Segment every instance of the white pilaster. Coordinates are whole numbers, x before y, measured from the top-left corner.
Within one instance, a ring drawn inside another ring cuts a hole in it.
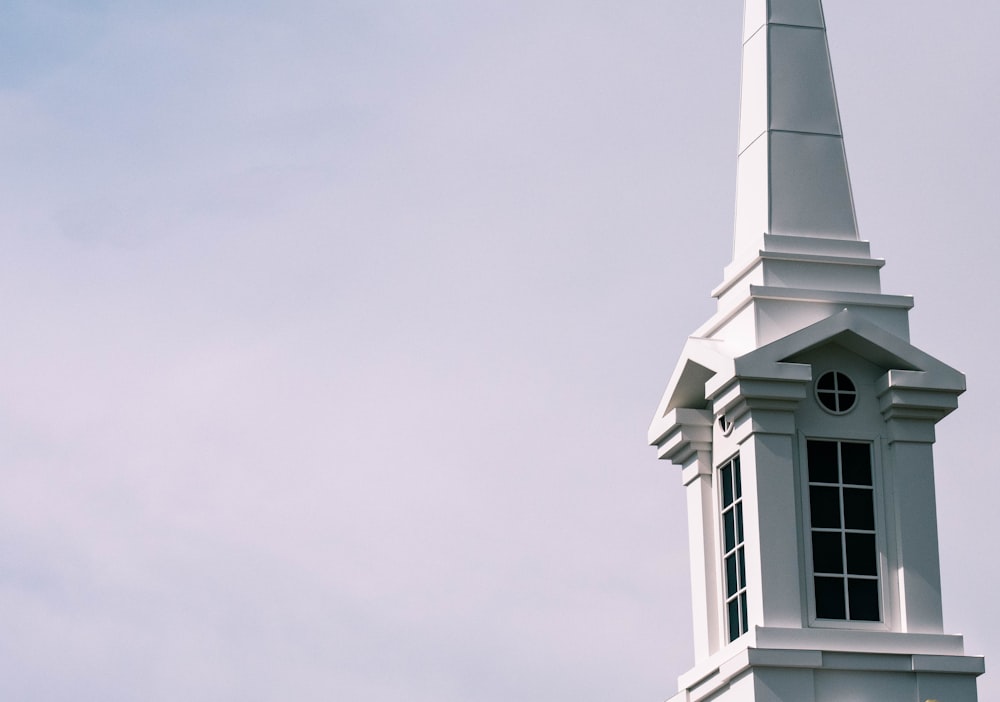
[[[672,411],[665,419],[666,436],[661,446],[661,456],[682,467],[682,481],[686,491],[688,519],[689,555],[691,572],[692,604],[695,654],[698,659],[706,657],[719,648],[720,620],[720,605],[718,595],[717,563],[719,556],[714,524],[714,515],[716,502],[712,457],[713,416],[710,412],[686,409]]]

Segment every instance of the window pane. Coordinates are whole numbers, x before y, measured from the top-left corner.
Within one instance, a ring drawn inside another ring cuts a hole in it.
[[[810,490],[810,499],[811,521],[812,526],[816,528],[837,528],[841,527],[840,510],[840,490],[835,487],[820,487],[812,486]]]
[[[815,582],[816,612],[818,618],[827,619],[846,619],[846,610],[844,598],[844,580],[840,578],[816,577]]]
[[[737,500],[742,497],[741,474],[741,465],[738,457],[733,460],[733,477],[735,489],[735,496]]]
[[[845,413],[855,405],[856,397],[853,393],[840,393],[837,397],[837,412]]]
[[[828,409],[834,412],[839,412],[840,410],[836,394],[832,392],[818,391],[817,396],[820,402]]]
[[[839,483],[837,455],[837,443],[828,441],[811,441],[807,442],[809,482]]]
[[[845,525],[847,529],[875,530],[875,524],[873,500],[873,491],[868,489],[844,488],[844,509]]]
[[[740,626],[740,622],[738,600],[735,599],[728,603],[729,640],[733,641],[741,635]]]
[[[742,593],[739,597],[741,618],[741,631],[744,633],[748,631],[747,597],[746,593]]]
[[[812,536],[813,552],[813,565],[815,573],[844,573],[843,562],[841,533],[814,532]]]
[[[874,534],[857,534],[847,533],[846,537],[847,559],[847,573],[854,575],[868,575],[873,576],[877,575],[877,548]]]
[[[845,484],[872,486],[871,458],[871,449],[869,444],[861,443],[843,442],[841,446],[843,469],[843,479]]]
[[[850,579],[848,585],[851,620],[876,621],[881,620],[878,598],[878,586],[876,580],[864,580]]]
[[[745,562],[745,555],[744,550],[741,546],[736,553],[738,565],[738,572],[739,576],[738,583],[740,589],[744,589],[746,585]]]
[[[736,555],[731,555],[725,559],[726,571],[726,589],[727,597],[731,597],[737,593],[738,589]]]
[[[722,483],[722,487],[723,507],[727,507],[733,503],[732,471],[731,468],[727,466],[726,468],[720,471],[720,476]]]
[[[837,389],[841,391],[851,392],[855,392],[856,389],[854,384],[849,377],[842,373],[837,372],[836,377]]]
[[[835,373],[826,373],[821,376],[817,383],[817,388],[820,390],[835,390]]]
[[[732,508],[723,514],[724,524],[724,543],[725,551],[728,552],[735,548],[735,526],[734,522],[735,518],[735,511]]]
[[[735,506],[736,517],[737,543],[744,543],[743,516],[743,505],[741,501]]]

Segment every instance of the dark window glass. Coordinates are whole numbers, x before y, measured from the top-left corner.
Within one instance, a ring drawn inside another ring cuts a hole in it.
[[[837,389],[843,392],[853,393],[856,392],[856,388],[853,382],[849,377],[842,373],[836,373],[836,379]]]
[[[843,482],[846,484],[872,486],[871,459],[871,450],[869,444],[843,442],[841,446],[843,470]]]
[[[734,485],[735,498],[738,500],[742,497],[741,474],[741,467],[739,458],[735,458],[732,463],[733,467]]]
[[[836,389],[835,382],[835,374],[831,372],[821,376],[817,383],[817,388],[820,390],[827,390],[832,391]]]
[[[738,581],[740,590],[746,588],[745,556],[744,549],[741,548],[736,552],[738,565]],[[743,596],[745,597],[745,592]]]
[[[844,573],[841,535],[838,531],[833,533],[825,532],[813,532],[813,559],[814,573]]]
[[[820,391],[817,395],[820,402],[829,410],[833,412],[840,412],[837,393]]]
[[[728,611],[729,633],[729,640],[734,641],[742,634],[738,600],[734,599],[729,602],[727,607]]]
[[[867,489],[843,488],[845,525],[846,529],[869,530],[875,530],[875,525],[873,498],[873,490]]]
[[[844,595],[844,580],[841,578],[815,577],[816,617],[823,619],[847,619]]]
[[[728,552],[735,548],[736,544],[735,515],[735,510],[729,510],[724,515],[724,541],[725,551]]]
[[[740,544],[744,542],[743,519],[743,506],[742,502],[737,503],[735,510],[736,512],[736,520],[737,540]]]
[[[881,620],[878,596],[878,585],[876,580],[849,579],[848,585],[851,619],[863,621],[877,621]]]
[[[726,571],[727,597],[735,596],[739,589],[737,577],[737,569],[736,554],[728,556],[725,560]]]
[[[847,533],[845,536],[846,540],[847,560],[847,573],[855,575],[877,576],[877,548],[874,534],[863,534]]]
[[[742,631],[744,632],[748,631],[747,602],[747,597],[745,592],[740,595],[741,627]]]
[[[814,528],[837,528],[841,527],[840,510],[840,490],[835,487],[826,487],[810,486],[810,495],[811,523]]]
[[[734,496],[732,483],[733,475],[732,469],[728,468],[721,471],[723,498],[723,507],[729,507],[733,502]]]
[[[809,441],[807,445],[809,480],[814,483],[839,483],[837,443],[828,441]]]

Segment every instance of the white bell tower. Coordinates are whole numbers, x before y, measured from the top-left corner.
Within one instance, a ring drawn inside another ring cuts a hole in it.
[[[936,423],[956,408],[965,376],[909,344],[910,297],[882,294],[880,280],[881,259],[872,259],[868,242],[859,239],[820,0],[746,0],[745,14],[734,255],[713,295],[718,301],[717,313],[688,339],[651,426],[649,438],[661,457],[681,466],[688,506],[696,662],[670,702],[976,702],[976,677],[985,671],[982,657],[965,656],[963,638],[943,631],[932,447]]]

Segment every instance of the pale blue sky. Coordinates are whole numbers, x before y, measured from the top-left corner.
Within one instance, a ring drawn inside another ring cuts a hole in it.
[[[645,446],[645,430],[685,337],[713,311],[709,294],[729,261],[734,193],[741,3],[492,1],[148,2],[6,2],[0,14],[0,311],[0,476],[0,698],[38,702],[73,700],[519,702],[665,699],[692,660],[683,495],[677,470]],[[998,334],[990,304],[998,246],[994,213],[1000,173],[996,33],[1000,7],[970,0],[941,4],[827,0],[827,17],[860,226],[875,255],[885,257],[884,291],[916,295],[912,340],[970,376],[961,409],[939,426],[938,477],[947,628],[967,634],[967,650],[1000,661],[992,588],[1000,573],[982,549],[999,481],[984,445],[1000,386],[991,363]],[[984,701],[1000,694],[989,674],[979,684]]]

